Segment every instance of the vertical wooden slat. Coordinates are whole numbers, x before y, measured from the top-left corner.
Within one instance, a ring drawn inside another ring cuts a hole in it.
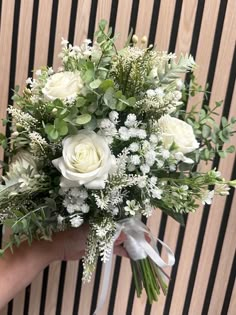
[[[103,19],[104,19],[109,23],[110,18],[110,14],[111,10],[112,0],[98,0],[97,12],[96,16],[95,29],[96,31],[98,28],[98,23]]]
[[[123,46],[126,41],[129,32],[130,14],[131,16],[132,1],[120,0],[118,5],[116,22],[115,31],[116,34],[119,34],[119,36],[116,42],[116,45],[118,49],[123,47]]]
[[[77,12],[76,23],[75,32],[75,36],[74,43],[78,45],[85,39],[87,38],[88,29],[89,21],[89,17],[91,5],[91,0],[87,0],[86,2],[84,1],[79,1]]]
[[[175,4],[175,0],[168,0],[164,1],[161,1],[160,8],[159,17],[157,27],[155,42],[154,44],[155,44],[158,50],[163,51],[167,51],[169,46],[170,34],[171,32],[172,22],[174,14]]]
[[[61,39],[62,37],[66,39],[68,39],[69,26],[71,9],[71,4],[72,0],[66,0],[68,1],[60,0],[59,2],[57,18],[56,33],[55,40],[54,53],[53,62],[53,66],[55,70],[55,72],[60,65],[61,61],[58,57],[58,55],[61,50]]]
[[[35,54],[35,58],[34,69],[37,69],[46,64],[47,60],[48,50],[49,37],[50,31],[50,26],[52,7],[52,0],[49,0],[45,1],[39,1],[38,24],[36,36]]]

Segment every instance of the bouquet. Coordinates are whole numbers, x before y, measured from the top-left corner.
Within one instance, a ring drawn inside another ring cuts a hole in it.
[[[124,48],[117,51],[111,29],[106,32],[106,22],[102,20],[96,33],[94,43],[87,39],[79,46],[73,46],[62,38],[61,66],[56,72],[50,67],[44,67],[34,72],[34,78],[27,78],[27,87],[20,93],[16,87],[13,98],[14,106],[8,107],[8,117],[4,122],[10,129],[10,137],[1,134],[0,140],[5,152],[4,171],[0,188],[0,222],[11,229],[10,240],[1,251],[20,245],[21,241],[27,239],[30,244],[33,239],[50,239],[54,232],[71,228],[78,228],[86,221],[90,228],[88,237],[86,253],[83,259],[83,280],[89,282],[99,256],[104,261],[108,275],[114,242],[122,230],[127,235],[124,245],[130,257],[134,280],[138,297],[145,288],[149,303],[157,300],[160,289],[166,294],[168,278],[163,268],[174,264],[174,256],[169,247],[160,241],[168,253],[167,263],[161,258],[156,246],[156,241],[141,220],[159,209],[184,225],[184,214],[194,212],[201,204],[210,204],[214,195],[228,195],[230,186],[235,186],[236,182],[224,180],[216,169],[203,173],[197,170],[196,166],[201,161],[210,161],[217,155],[224,157],[235,150],[233,145],[225,146],[233,133],[234,118],[229,121],[223,116],[219,127],[213,117],[221,103],[217,102],[214,108],[204,105],[199,112],[196,106],[187,111],[186,106],[188,99],[198,93],[208,93],[196,82],[193,72],[196,65],[191,55],[181,55],[179,59],[174,54],[156,50],[152,45],[146,47],[146,37],[139,44],[137,35],[130,36]],[[189,71],[187,83],[182,78]],[[106,289],[106,282],[103,288],[103,296]]]

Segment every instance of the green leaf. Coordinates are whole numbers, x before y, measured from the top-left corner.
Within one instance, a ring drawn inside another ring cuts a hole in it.
[[[232,117],[231,120],[231,124],[235,124],[236,122],[236,117]]]
[[[65,107],[64,106],[63,102],[59,99],[55,99],[53,102],[54,107],[56,107],[57,109],[57,107],[61,108]]]
[[[76,102],[76,106],[79,107],[83,107],[85,105],[86,101],[87,100],[83,97],[77,97]]]
[[[94,69],[89,69],[85,72],[84,77],[85,82],[91,82],[94,78]]]
[[[52,137],[50,138],[54,140],[58,139],[59,135],[58,131],[55,129],[53,129],[49,134],[49,136]]]
[[[233,145],[229,146],[226,150],[227,153],[234,153],[235,151],[235,147],[236,146]]]
[[[228,122],[228,119],[227,121],[226,117],[223,116],[221,119],[221,123],[224,128],[227,126]]]
[[[104,91],[105,91],[110,87],[114,87],[114,82],[110,79],[106,79],[108,80],[105,80],[101,83],[99,87]]]
[[[136,103],[136,98],[135,97],[131,97],[127,99],[127,100],[129,104],[129,106],[133,107]]]
[[[88,114],[83,114],[77,117],[76,120],[76,124],[81,125],[87,124],[91,119],[92,117],[91,115],[87,113]]]
[[[207,125],[203,125],[202,130],[202,134],[203,138],[208,138],[210,136],[211,132],[211,128]]]
[[[100,86],[101,82],[101,80],[99,79],[97,79],[93,81],[89,84],[90,88],[95,89],[96,89]]]
[[[67,134],[68,132],[68,128],[67,124],[64,120],[57,118],[56,118],[54,122],[55,129],[58,131],[59,135],[63,135],[62,136]]]
[[[49,124],[48,123],[45,127],[45,132],[49,135],[55,128],[53,125]]]
[[[119,101],[116,106],[116,109],[119,111],[124,111],[126,109],[127,105],[123,102]]]
[[[219,151],[217,152],[220,157],[223,158],[227,157],[227,152],[225,151]]]

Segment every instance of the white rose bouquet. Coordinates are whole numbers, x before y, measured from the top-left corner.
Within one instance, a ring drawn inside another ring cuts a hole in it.
[[[61,53],[62,65],[56,73],[50,68],[44,67],[36,71],[34,78],[27,78],[27,86],[21,95],[16,88],[13,98],[15,105],[8,108],[7,123],[12,133],[8,139],[2,133],[0,140],[9,163],[5,164],[0,189],[0,222],[12,229],[11,239],[2,250],[20,244],[21,240],[27,238],[30,242],[35,238],[49,239],[54,232],[71,228],[77,228],[85,222],[89,223],[90,229],[84,260],[84,280],[89,282],[99,256],[104,262],[109,274],[113,245],[122,230],[126,235],[125,247],[130,256],[135,285],[139,297],[144,286],[150,303],[156,300],[161,289],[166,293],[167,277],[162,268],[174,265],[174,256],[169,247],[160,241],[168,253],[167,263],[161,258],[156,247],[156,241],[140,219],[150,216],[153,211],[162,211],[184,225],[184,214],[196,211],[199,202],[210,204],[215,194],[227,195],[230,186],[235,186],[235,181],[225,181],[217,170],[210,170],[205,173],[198,172],[196,166],[202,160],[212,160],[217,154],[223,157],[234,151],[234,146],[224,146],[230,139],[236,119],[232,118],[229,122],[224,116],[219,127],[212,118],[219,103],[213,109],[206,105],[198,112],[194,109],[186,110],[187,98],[202,90],[197,84],[192,73],[190,85],[180,79],[181,74],[194,71],[195,63],[191,56],[181,56],[178,60],[174,54],[156,51],[152,45],[146,48],[137,44],[137,35],[134,41],[118,52],[115,46],[115,39],[110,37],[111,31],[105,32],[106,22],[101,20],[93,45],[88,39],[79,46],[73,46],[63,39]],[[103,289],[103,296],[107,286],[106,280]]]

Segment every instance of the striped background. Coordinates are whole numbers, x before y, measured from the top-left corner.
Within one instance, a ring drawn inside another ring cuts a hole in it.
[[[207,81],[212,94],[207,102],[201,95],[189,101],[189,105],[197,103],[201,107],[204,101],[213,105],[214,100],[224,100],[224,108],[219,110],[219,118],[222,113],[228,117],[236,114],[236,92],[235,83],[236,61],[235,53],[236,23],[236,0],[228,0],[88,0],[0,0],[0,115],[4,118],[7,104],[11,104],[11,89],[17,84],[23,85],[31,70],[45,64],[53,65],[56,69],[59,65],[57,58],[61,37],[68,38],[70,42],[79,44],[81,40],[87,37],[91,39],[98,20],[105,18],[116,32],[121,32],[118,42],[118,48],[123,44],[131,26],[139,36],[147,35],[149,43],[155,43],[160,50],[183,52],[191,52],[200,66],[197,71],[199,82],[204,86]],[[236,233],[236,198],[233,191],[227,198],[216,198],[211,206],[206,206],[193,215],[186,216],[186,227],[182,228],[171,219],[157,211],[148,223],[154,234],[165,241],[175,251],[176,263],[172,270],[168,270],[171,275],[168,297],[160,296],[159,302],[151,307],[146,302],[146,296],[136,299],[128,259],[115,258],[109,294],[101,314],[116,315],[169,315],[201,315],[236,314],[236,287],[235,282],[236,260],[235,255]],[[0,314],[28,315],[72,315],[90,315],[94,309],[98,298],[102,273],[102,264],[98,262],[96,274],[89,285],[81,285],[82,266],[80,262],[56,262],[40,273],[30,286],[18,294]],[[217,158],[206,167],[218,167],[226,178],[236,178],[235,165],[235,157],[232,153],[227,159],[221,160]]]

